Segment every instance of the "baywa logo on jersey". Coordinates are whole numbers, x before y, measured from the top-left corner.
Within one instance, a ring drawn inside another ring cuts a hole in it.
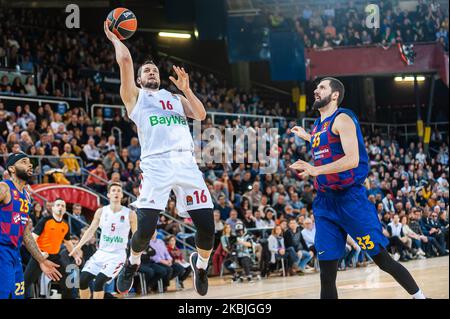
[[[187,197],[186,195],[186,202],[188,206],[194,205],[193,204],[193,200],[192,196],[188,195]]]
[[[162,125],[170,126],[173,125],[188,125],[187,121],[184,117],[180,116],[170,115],[172,116],[158,116],[154,115],[149,117],[149,121],[151,125],[151,126]]]
[[[104,241],[108,243],[123,243],[124,241],[124,239],[122,237],[118,236],[110,236],[104,235],[103,238]]]

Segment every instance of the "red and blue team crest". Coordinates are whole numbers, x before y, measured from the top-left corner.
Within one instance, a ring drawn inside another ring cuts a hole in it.
[[[188,195],[187,197],[186,195],[186,202],[188,206],[194,205],[193,204],[193,200],[192,196]]]
[[[20,196],[17,190],[13,190],[13,196],[14,200],[19,200]]]
[[[122,222],[122,224],[125,220],[125,216],[120,216],[120,222]]]
[[[325,122],[323,125],[323,131],[325,131],[327,129],[330,122]]]

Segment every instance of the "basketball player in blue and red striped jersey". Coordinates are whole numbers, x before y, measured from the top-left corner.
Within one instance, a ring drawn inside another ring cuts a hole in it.
[[[60,272],[55,268],[60,266],[46,259],[46,258],[39,249],[31,233],[31,221],[28,215],[31,204],[30,198],[25,189],[26,183],[33,173],[33,167],[28,157],[25,153],[16,153],[9,156],[7,160],[6,167],[12,179],[0,182],[0,299],[23,299],[25,290],[20,252],[20,248],[23,242],[30,253],[39,263],[41,269],[48,277],[54,280],[59,280],[61,276]]]
[[[344,85],[335,78],[328,77],[321,80],[314,92],[315,100],[313,107],[320,111],[320,118],[315,121],[311,134],[307,133],[302,127],[296,126],[291,130],[298,136],[311,144],[314,165],[300,160],[289,167],[299,170],[302,177],[311,176],[315,177],[314,183],[317,193],[313,206],[316,225],[315,246],[320,267],[321,289],[321,298],[337,298],[336,278],[338,267],[338,260],[344,255],[347,235],[357,240],[359,246],[370,255],[379,267],[394,277],[397,282],[414,298],[421,299],[426,298],[408,271],[399,263],[392,259],[385,248],[389,242],[382,232],[382,227],[374,206],[368,199],[363,184],[367,177],[369,170],[368,157],[360,127],[357,118],[351,110],[338,107],[344,98]]]

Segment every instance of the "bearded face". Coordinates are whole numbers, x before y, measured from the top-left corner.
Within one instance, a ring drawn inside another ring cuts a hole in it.
[[[156,65],[152,64],[146,64],[141,67],[138,82],[142,88],[146,88],[150,89],[155,90],[159,89],[160,85],[160,76],[159,71]]]
[[[26,183],[28,183],[30,179],[33,175],[33,167],[29,159],[27,158],[23,158],[16,163],[10,168],[8,170],[11,176],[15,175],[17,178],[25,182]],[[13,171],[11,168],[14,167]]]
[[[319,109],[327,105],[331,102],[331,95],[333,94],[330,94],[322,98],[321,97],[317,95],[315,100],[313,104],[313,108],[315,109]]]

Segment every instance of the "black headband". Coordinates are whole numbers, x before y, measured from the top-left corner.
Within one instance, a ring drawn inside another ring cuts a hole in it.
[[[28,155],[22,152],[18,153],[13,153],[10,155],[9,156],[7,160],[6,167],[7,168],[14,165],[16,162],[24,158],[28,158]]]

